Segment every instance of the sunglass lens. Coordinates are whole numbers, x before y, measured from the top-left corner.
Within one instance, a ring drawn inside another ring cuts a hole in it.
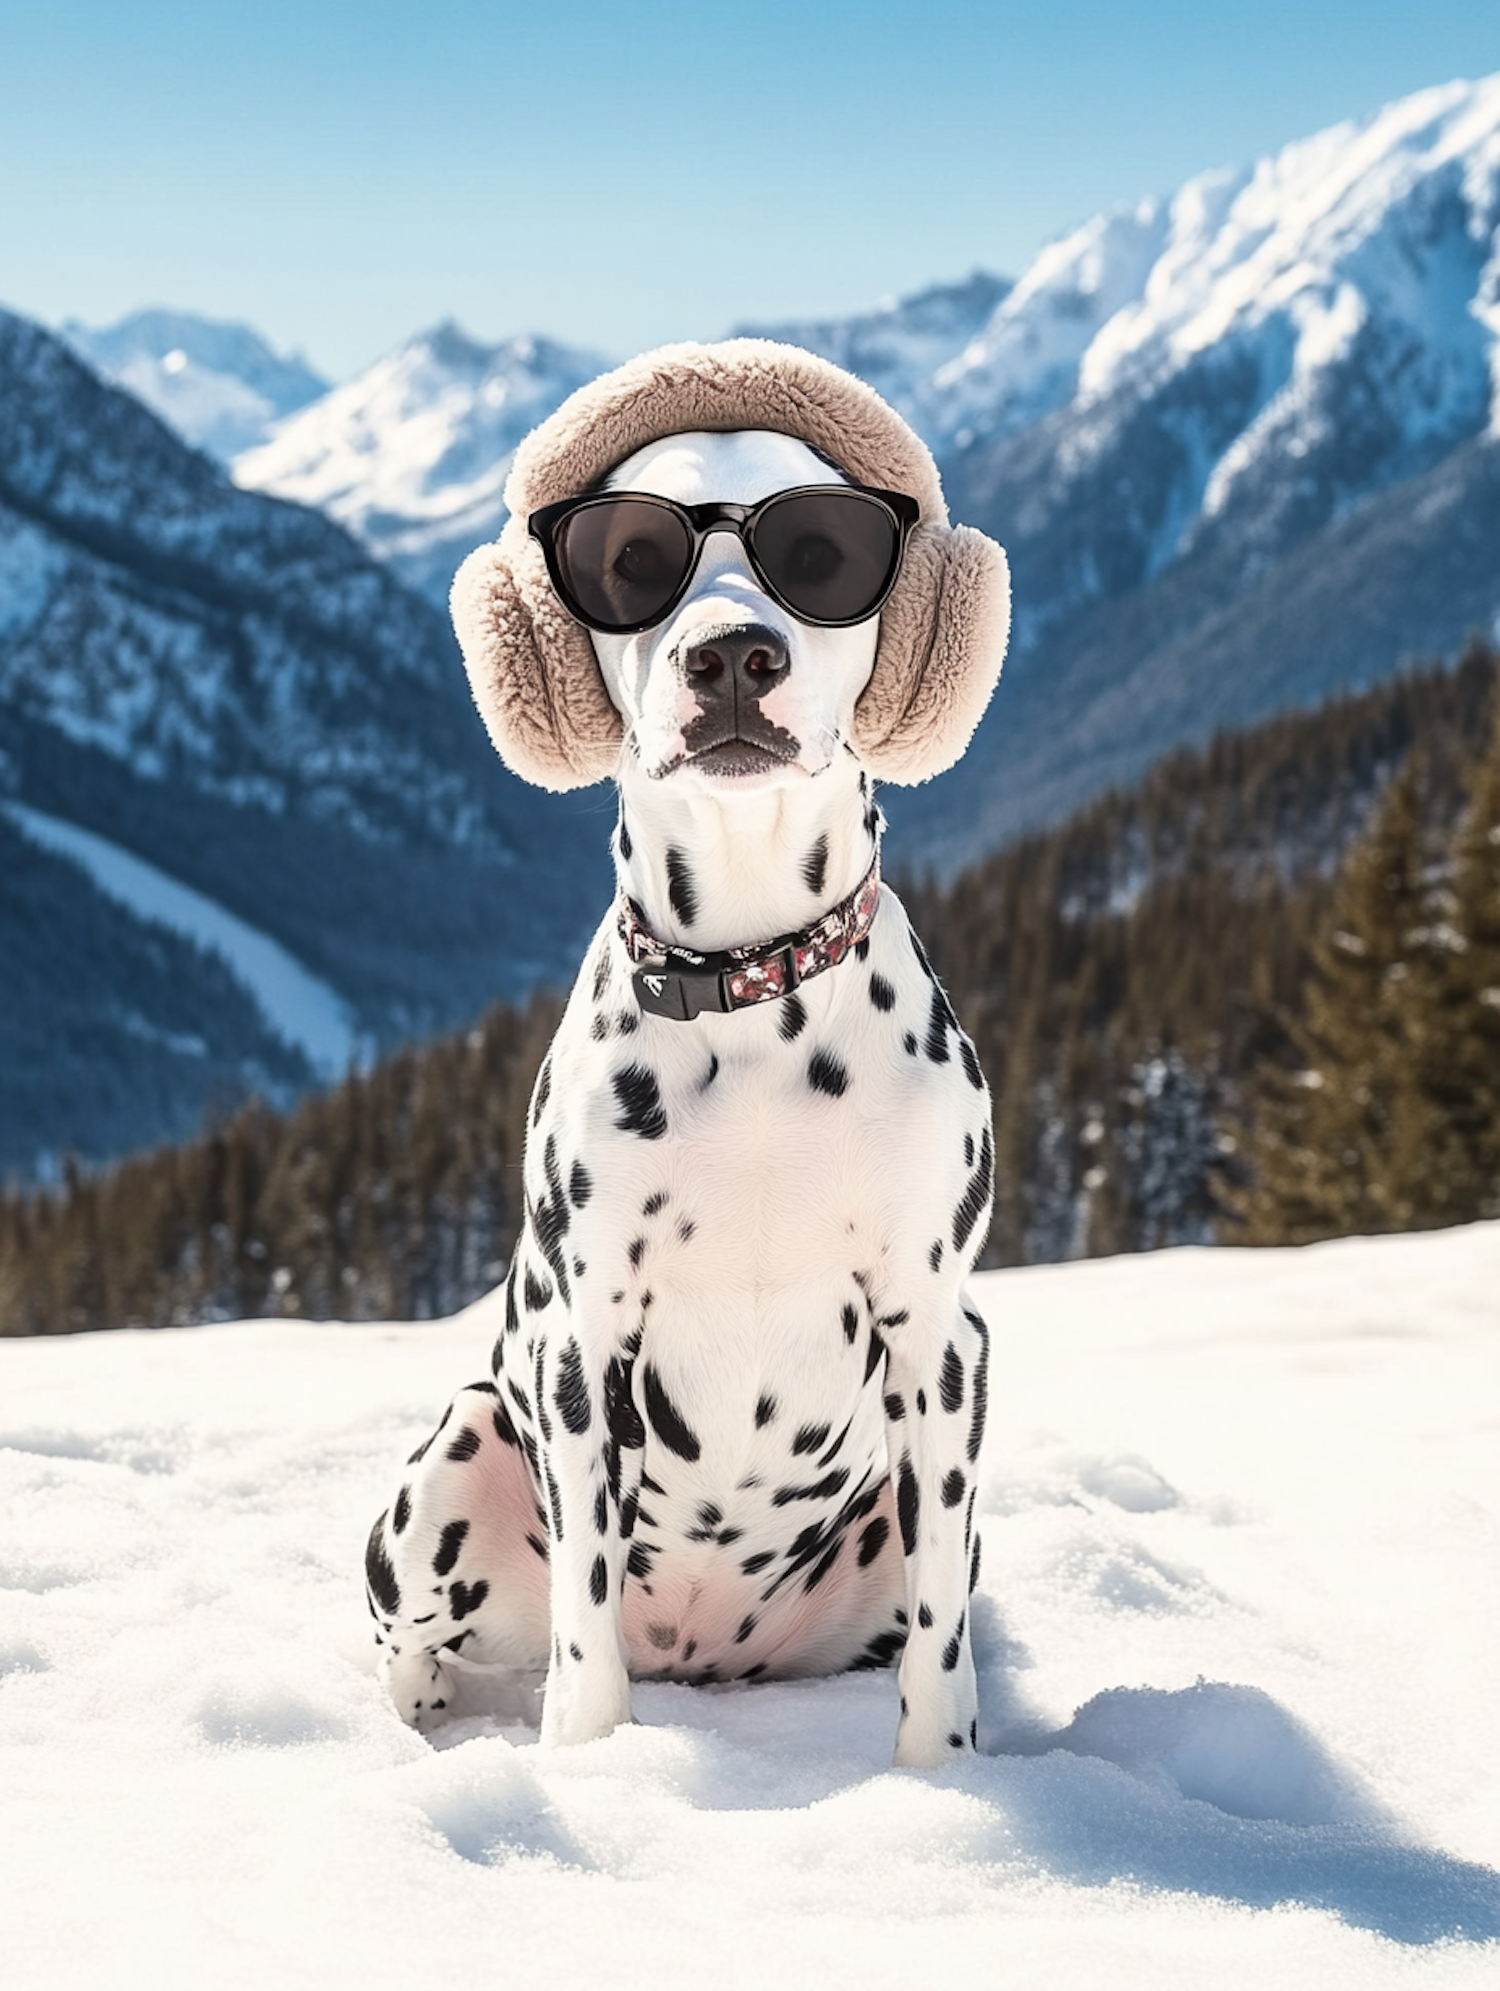
[[[886,506],[855,491],[834,489],[825,492],[794,494],[765,508],[755,526],[754,549],[768,579],[792,612],[813,622],[848,623],[861,620],[880,604],[891,581],[899,549],[899,529]]]
[[[587,623],[604,630],[637,628],[661,617],[683,579],[691,560],[692,538],[685,523],[672,509],[633,498],[585,505],[564,520],[555,537],[557,565],[566,590]]]

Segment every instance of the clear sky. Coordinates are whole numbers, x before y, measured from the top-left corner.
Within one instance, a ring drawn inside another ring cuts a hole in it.
[[[536,0],[428,0],[0,0],[0,301],[48,320],[106,321],[147,302],[247,319],[337,377],[446,315],[484,339],[534,329],[621,354],[668,337],[717,335],[736,320],[847,311],[978,265],[1018,273],[1044,241],[1101,207],[1168,190],[1199,169],[1241,161],[1426,85],[1500,69],[1500,0],[1030,0],[979,6],[947,0]]]

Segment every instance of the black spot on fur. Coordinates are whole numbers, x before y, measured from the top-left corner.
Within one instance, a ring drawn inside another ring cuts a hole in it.
[[[919,1388],[916,1393],[915,1402],[918,1415],[925,1416],[927,1408],[927,1403],[924,1389]]]
[[[828,837],[825,832],[819,836],[803,863],[802,876],[809,892],[818,896],[824,890],[829,849]]]
[[[870,1521],[861,1535],[857,1559],[859,1568],[868,1567],[881,1553],[889,1537],[890,1529],[886,1517],[882,1515]]]
[[[596,1487],[594,1506],[594,1523],[596,1533],[602,1536],[608,1533],[609,1500],[608,1487],[604,1481],[600,1481]]]
[[[469,1587],[460,1580],[455,1580],[449,1587],[449,1606],[453,1620],[458,1621],[478,1610],[488,1596],[490,1587],[487,1580],[481,1578]]]
[[[891,983],[881,975],[876,973],[871,975],[868,986],[870,1001],[877,1010],[888,1013],[895,1006],[896,992]]]
[[[601,1013],[594,1016],[590,1028],[590,1036],[593,1041],[602,1041],[609,1035],[609,1019]]]
[[[965,1036],[961,1036],[959,1042],[960,1056],[966,1076],[973,1087],[977,1090],[983,1090],[984,1081],[976,1051],[971,1041]]]
[[[851,1670],[872,1670],[889,1666],[904,1648],[906,1641],[905,1633],[893,1629],[881,1633],[872,1638],[853,1664]]]
[[[640,1016],[637,1010],[622,1010],[616,1015],[615,1026],[617,1034],[623,1037],[634,1033],[640,1026]]]
[[[905,1556],[914,1554],[917,1545],[920,1503],[917,1481],[909,1459],[903,1459],[899,1467],[897,1493],[897,1509]]]
[[[448,1445],[445,1456],[451,1462],[464,1462],[476,1456],[480,1449],[481,1441],[479,1434],[470,1427],[465,1426]]]
[[[973,1544],[968,1586],[971,1596],[977,1585],[980,1573],[981,1561],[981,1539],[976,1535]]]
[[[841,1319],[844,1335],[847,1343],[853,1345],[857,1335],[858,1325],[858,1314],[856,1309],[851,1303],[845,1303],[842,1310]]]
[[[792,1443],[791,1450],[794,1455],[817,1451],[826,1441],[832,1427],[827,1423],[817,1426],[805,1425],[799,1429]]]
[[[646,1240],[644,1236],[638,1236],[631,1243],[628,1249],[628,1255],[632,1268],[638,1269],[640,1265],[646,1249]]]
[[[593,1000],[596,1004],[602,1001],[610,983],[612,968],[612,957],[607,945],[601,953],[596,963],[592,987]]]
[[[551,1080],[551,1059],[550,1052],[544,1060],[539,1072],[533,1097],[532,1124],[535,1128],[539,1123],[550,1096]]]
[[[858,960],[862,965],[868,958],[870,947],[870,940],[868,935],[855,943],[854,952]]]
[[[963,1472],[955,1467],[949,1471],[942,1482],[941,1493],[942,1502],[945,1508],[952,1508],[958,1505],[963,1498],[966,1490],[966,1480]]]
[[[409,1521],[411,1509],[409,1488],[403,1486],[400,1490],[392,1512],[392,1531],[398,1535],[403,1533]]]
[[[903,1047],[908,1055],[916,1056],[918,1048],[918,1040],[912,1032],[908,1031],[903,1036]]]
[[[903,1309],[879,1317],[878,1324],[881,1329],[885,1330],[897,1328],[905,1324],[909,1317],[908,1310]]]
[[[627,1574],[634,1578],[643,1579],[651,1573],[650,1550],[643,1542],[636,1541],[632,1543],[627,1559]]]
[[[851,1418],[820,1457],[817,1462],[820,1469],[828,1465],[841,1449],[851,1427],[853,1419]]]
[[[879,1333],[872,1328],[870,1334],[863,1381],[867,1383],[884,1358],[886,1351],[885,1345]]]
[[[989,1203],[993,1182],[993,1143],[990,1130],[987,1124],[983,1130],[979,1161],[955,1212],[953,1226],[953,1249],[960,1252],[967,1243],[981,1213]]]
[[[942,1656],[942,1667],[944,1671],[954,1671],[957,1667],[961,1646],[962,1617],[959,1626],[945,1646]]]
[[[628,862],[633,853],[633,845],[629,833],[626,818],[622,807],[620,813],[618,831],[618,845],[620,856]]]
[[[753,1614],[744,1618],[735,1636],[734,1643],[744,1643],[751,1635],[756,1628],[757,1620]]]
[[[804,1582],[804,1593],[811,1592],[821,1581],[823,1577],[838,1558],[843,1546],[842,1537],[834,1540],[815,1565]]]
[[[584,1655],[582,1650],[576,1642],[570,1642],[569,1650],[571,1656],[575,1662],[582,1662]]]
[[[664,1190],[657,1190],[647,1197],[642,1207],[642,1212],[645,1217],[652,1217],[665,1207],[669,1199],[669,1193]]]
[[[940,1269],[943,1252],[943,1244],[941,1239],[936,1239],[929,1249],[929,1267],[935,1273]]]
[[[741,1561],[741,1569],[744,1574],[751,1575],[759,1573],[769,1566],[775,1559],[775,1551],[760,1551]]]
[[[383,1513],[374,1525],[368,1540],[365,1565],[368,1586],[372,1597],[386,1618],[394,1618],[400,1610],[401,1596],[394,1570],[384,1546],[383,1529],[387,1516]]]
[[[777,1403],[775,1398],[768,1394],[762,1394],[758,1400],[755,1411],[755,1428],[763,1428],[773,1420],[777,1412]]]
[[[808,1067],[808,1081],[813,1090],[835,1097],[840,1097],[847,1089],[849,1082],[848,1072],[841,1062],[830,1053],[821,1049],[813,1054]]]
[[[438,1549],[433,1561],[433,1573],[440,1577],[446,1577],[456,1565],[462,1545],[470,1530],[470,1522],[466,1519],[457,1519],[446,1524],[441,1531]]]
[[[699,1086],[700,1092],[708,1089],[714,1082],[718,1074],[720,1067],[717,1054],[711,1054],[710,1063],[706,1074]]]
[[[987,1399],[988,1336],[986,1331],[974,1368],[971,1423],[966,1452],[971,1464],[975,1463],[979,1456],[985,1430]]]
[[[665,859],[668,881],[668,899],[673,911],[684,926],[691,926],[697,919],[699,908],[696,891],[689,865],[683,852],[669,845]]]
[[[926,1603],[920,1603],[918,1613],[918,1623],[921,1629],[930,1629],[934,1621],[932,1611]]]
[[[560,1489],[551,1465],[549,1461],[544,1461],[544,1475],[549,1504],[552,1534],[555,1540],[562,1541],[564,1533]]]
[[[887,1418],[893,1421],[901,1421],[905,1416],[905,1405],[900,1393],[892,1392],[886,1395],[884,1399],[884,1405]]]
[[[842,1489],[849,1479],[848,1468],[837,1468],[815,1484],[780,1488],[773,1496],[772,1505],[778,1507],[807,1499],[827,1499]]]
[[[667,1132],[667,1118],[662,1104],[656,1075],[643,1065],[633,1064],[612,1074],[612,1084],[622,1112],[615,1122],[616,1128],[652,1140],[661,1138]]]
[[[666,1448],[690,1463],[697,1461],[701,1454],[701,1443],[670,1398],[655,1367],[647,1363],[643,1371],[646,1413],[652,1427]]]
[[[682,1219],[678,1225],[678,1235],[680,1240],[685,1243],[690,1241],[695,1233],[695,1223],[690,1219]]]
[[[962,1735],[956,1732],[950,1732],[947,1738],[949,1746],[955,1749],[962,1749],[963,1745],[963,1739]]]
[[[597,1606],[601,1606],[605,1603],[608,1592],[608,1572],[605,1557],[601,1554],[595,1557],[590,1573],[590,1595],[593,1603]]]
[[[582,1208],[587,1202],[592,1192],[592,1178],[581,1160],[575,1160],[570,1171],[569,1194],[575,1207]]]
[[[620,1449],[630,1451],[643,1449],[645,1442],[645,1428],[634,1401],[632,1391],[633,1364],[617,1356],[612,1358],[606,1370],[604,1386],[606,1419],[613,1440]]]
[[[507,1389],[513,1401],[525,1419],[529,1420],[531,1416],[530,1400],[525,1391],[515,1378],[507,1376]]]
[[[935,1063],[947,1063],[950,1057],[947,1040],[949,1013],[948,1004],[939,987],[934,982],[932,989],[930,1010],[925,1049],[928,1059]]]
[[[964,1365],[954,1344],[950,1341],[945,1348],[940,1369],[939,1386],[939,1396],[943,1410],[950,1414],[958,1413],[962,1405],[964,1384]]]
[[[801,1032],[807,1023],[807,1012],[801,997],[794,993],[784,998],[781,1005],[778,1023],[779,1034],[784,1041],[793,1041]]]
[[[554,1296],[553,1288],[549,1282],[537,1276],[528,1265],[525,1273],[524,1288],[524,1299],[526,1310],[532,1313],[540,1312],[550,1304]]]
[[[553,1400],[566,1429],[576,1436],[584,1435],[589,1428],[592,1413],[590,1396],[581,1353],[576,1339],[571,1336],[560,1354]]]

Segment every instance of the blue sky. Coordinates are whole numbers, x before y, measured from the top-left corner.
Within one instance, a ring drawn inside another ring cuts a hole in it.
[[[482,338],[536,329],[621,354],[671,336],[714,336],[737,320],[846,311],[979,265],[1017,273],[1047,239],[1101,207],[1170,188],[1199,169],[1240,161],[1425,85],[1500,69],[1498,0],[1225,0],[956,5],[950,0],[730,0],[399,5],[387,0],[129,0],[0,0],[0,300],[48,320],[106,321],[141,303],[165,303],[248,320],[338,376],[421,327],[451,315]]]

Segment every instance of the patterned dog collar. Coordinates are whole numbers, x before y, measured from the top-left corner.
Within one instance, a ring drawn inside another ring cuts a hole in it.
[[[661,941],[649,932],[632,900],[622,900],[617,925],[633,968],[632,980],[638,1004],[647,1014],[686,1022],[705,1012],[727,1013],[785,996],[806,981],[837,965],[870,932],[879,903],[880,877],[878,844],[869,870],[855,891],[810,927],[769,942],[703,954]]]

